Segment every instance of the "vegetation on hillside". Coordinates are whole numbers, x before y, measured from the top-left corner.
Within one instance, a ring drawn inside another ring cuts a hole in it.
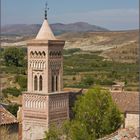
[[[75,49],[64,50],[64,87],[73,87],[84,88],[88,88],[93,85],[97,85],[110,86],[112,85],[114,81],[119,80],[117,81],[122,81],[126,83],[126,88],[134,87],[135,91],[138,87],[138,76],[139,74],[138,69],[138,65],[134,63],[129,64],[127,63],[121,63],[110,61],[104,60],[104,58],[98,55],[102,52],[84,52],[77,48]],[[26,54],[27,50],[24,48],[8,48],[2,50],[0,55],[2,64],[1,69],[3,76],[6,74],[10,75],[14,75],[14,77],[15,77],[13,82],[18,84],[20,87],[19,91],[20,90],[22,91],[26,90],[27,86],[27,58]],[[11,87],[6,87],[9,88]]]
[[[113,81],[120,81],[125,82],[126,86],[126,88],[131,87],[132,87],[136,90],[139,90],[137,89],[138,85],[138,78],[139,76],[138,65],[134,63],[129,64],[127,63],[122,63],[104,60],[104,58],[100,56],[99,57],[100,52],[86,52],[78,51],[75,53],[69,53],[69,55],[65,56],[64,57],[64,81],[65,87],[71,87],[88,88],[93,85],[97,85],[110,86],[115,82]]]
[[[14,87],[15,88],[10,88],[12,87],[4,89],[2,91],[4,97],[8,97],[9,94],[17,97],[20,95],[21,95],[21,90],[18,89]]]
[[[26,90],[27,86],[27,78],[26,71],[27,67],[26,50],[25,48],[4,48],[6,49],[1,49],[0,55],[1,67],[0,66],[1,73],[1,77],[5,80],[2,80],[2,86],[7,83],[9,84],[8,86],[4,88],[2,87],[1,101],[4,102],[9,103],[9,106],[8,104],[7,108],[15,117],[17,115],[18,105],[14,103],[10,103],[12,102],[8,98],[12,96],[17,97],[22,94],[22,91]]]
[[[64,139],[65,140],[85,140],[83,139],[90,140],[94,140],[100,138],[117,130],[121,125],[123,121],[123,119],[120,112],[114,103],[108,90],[102,90],[101,88],[97,87],[96,88],[92,88],[87,91],[84,95],[80,96],[79,97],[75,104],[74,108],[73,108],[75,115],[74,119],[65,123],[62,127],[61,129],[53,126],[49,131],[50,132],[46,132],[46,139],[44,140],[50,140],[54,138],[59,140],[63,135]]]
[[[22,67],[26,65],[25,57],[26,55],[25,51],[21,48],[7,48],[6,50],[5,48],[3,55],[4,61],[6,65],[7,66],[11,66]]]
[[[111,86],[116,80],[120,81],[125,82],[125,89],[128,90],[138,90],[138,78],[139,76],[138,65],[134,63],[129,64],[127,63],[122,63],[104,60],[104,58],[100,56],[99,56],[101,52],[89,52],[83,51],[77,48],[76,49],[64,50],[63,55],[64,53],[64,87],[85,88],[89,88],[94,85]],[[7,85],[3,88],[2,92],[3,97],[1,99],[5,98],[4,99],[8,98],[8,95],[17,96],[15,97],[20,96],[22,91],[26,91],[27,87],[27,52],[26,48],[7,48],[5,49],[1,49],[0,55],[1,67],[0,66],[1,73],[1,77],[4,78],[2,85]]]

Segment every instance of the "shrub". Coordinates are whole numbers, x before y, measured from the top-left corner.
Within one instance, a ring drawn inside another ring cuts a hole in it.
[[[18,75],[15,77],[15,81],[20,85],[21,89],[22,90],[26,90],[27,88],[27,76]]]
[[[18,89],[14,87],[15,88],[7,88],[2,90],[2,92],[5,98],[6,97],[7,97],[8,94],[18,97],[20,94],[21,96],[21,91]]]
[[[90,86],[94,84],[94,80],[92,76],[87,76],[82,79],[82,83],[85,85]]]
[[[23,49],[19,48],[6,48],[4,51],[3,55],[5,62],[7,66],[17,66],[18,67],[25,66],[26,62],[25,64],[25,51]]]
[[[18,104],[11,104],[7,106],[7,110],[11,113],[16,117],[17,117],[17,113],[19,106]]]
[[[72,80],[75,81],[76,79],[76,77],[73,77]]]

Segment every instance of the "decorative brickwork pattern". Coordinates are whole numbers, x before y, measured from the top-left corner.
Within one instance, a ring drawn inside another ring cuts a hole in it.
[[[63,57],[62,53],[65,42],[60,40],[56,40],[49,26],[47,21],[45,20],[35,40],[28,42],[28,91],[23,93],[22,104],[22,140],[36,140],[43,139],[46,130],[47,132],[49,128],[52,123],[60,124],[61,125],[63,121],[69,119],[69,100],[68,93],[62,91],[63,89]]]

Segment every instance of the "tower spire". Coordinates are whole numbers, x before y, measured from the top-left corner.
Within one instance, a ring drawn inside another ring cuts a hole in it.
[[[45,20],[47,20],[47,19],[48,13],[47,15],[49,8],[48,7],[48,3],[46,1],[45,8]]]

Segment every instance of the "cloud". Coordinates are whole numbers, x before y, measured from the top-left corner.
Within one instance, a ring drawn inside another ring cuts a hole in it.
[[[138,28],[139,22],[139,10],[137,9],[103,9],[105,10],[92,11],[77,13],[68,13],[55,16],[51,16],[51,21],[56,22],[70,23],[78,21],[84,21],[89,23],[92,24],[103,26],[110,29],[129,29]]]

